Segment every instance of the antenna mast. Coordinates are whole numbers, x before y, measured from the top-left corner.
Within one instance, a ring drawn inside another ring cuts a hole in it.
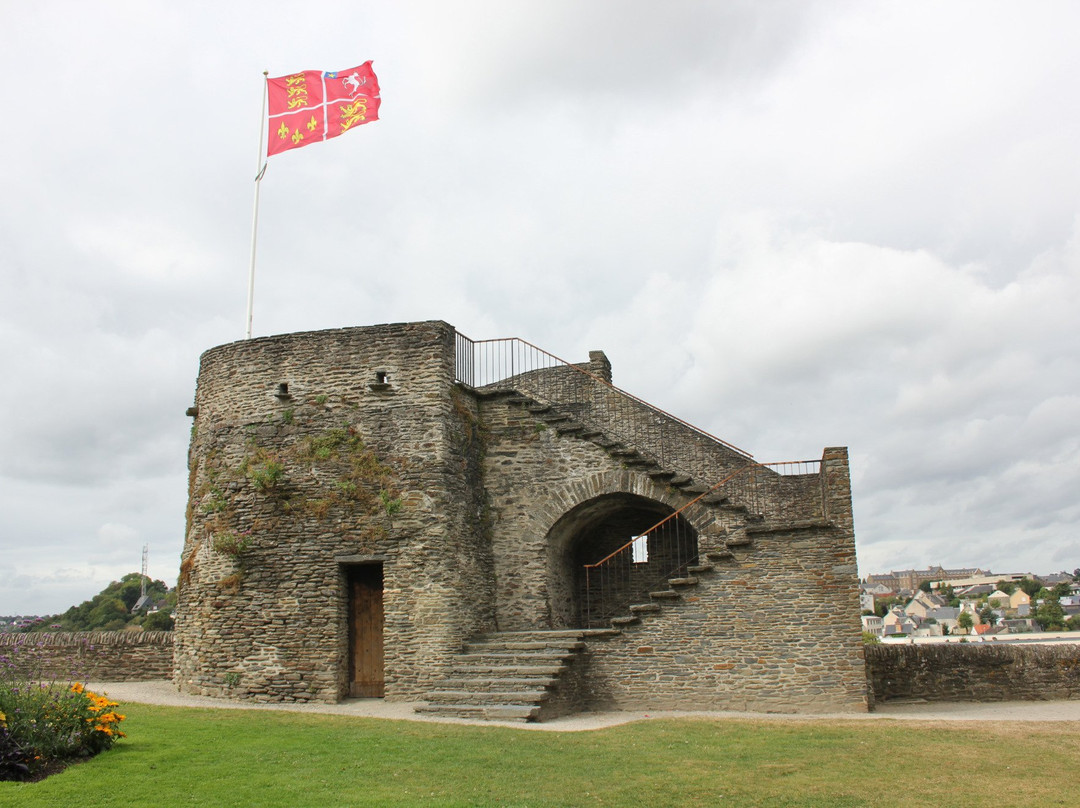
[[[147,585],[148,573],[148,544],[144,544],[142,552],[141,583],[141,598],[145,598]]]

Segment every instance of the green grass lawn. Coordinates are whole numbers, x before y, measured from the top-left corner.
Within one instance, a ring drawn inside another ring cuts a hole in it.
[[[893,806],[932,805],[999,806],[1022,794],[1025,805],[1075,805],[1080,798],[1080,727],[1074,722],[1040,724],[819,721],[652,720],[591,732],[561,733],[277,712],[175,708],[124,704],[126,738],[109,751],[36,784],[0,783],[0,806],[144,806],[320,806],[414,805],[583,806]]]

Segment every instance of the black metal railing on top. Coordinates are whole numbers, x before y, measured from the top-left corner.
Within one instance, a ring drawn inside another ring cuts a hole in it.
[[[705,499],[719,503],[732,503],[746,508],[748,514],[763,518],[768,517],[770,506],[791,499],[785,496],[784,487],[794,483],[793,477],[819,477],[821,460],[811,460],[749,465],[732,473],[686,504],[600,560],[584,565],[583,588],[579,594],[583,627],[590,628],[609,625],[613,617],[631,617],[630,608],[635,603],[650,604],[650,592],[669,589],[669,580],[687,577],[692,566],[699,564],[700,552],[697,532],[684,514]],[[820,497],[816,504],[817,513],[800,514],[804,516],[822,516]]]
[[[615,386],[589,369],[589,363],[572,364],[520,338],[474,341],[457,332],[456,337],[455,380],[478,390],[512,390],[545,406],[551,407],[658,462],[663,467],[687,474],[701,481],[715,479],[719,470],[729,470],[753,461],[749,453]]]

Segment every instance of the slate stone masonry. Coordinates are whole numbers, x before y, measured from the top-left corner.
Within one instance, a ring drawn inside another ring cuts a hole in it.
[[[589,388],[588,401],[565,401],[568,410],[595,421],[588,431],[548,425],[506,390],[477,390],[455,382],[455,329],[438,321],[302,333],[255,339],[212,348],[201,359],[189,460],[189,504],[176,619],[173,681],[185,692],[267,701],[335,701],[349,694],[348,568],[359,563],[382,565],[385,698],[410,701],[437,687],[468,639],[490,632],[574,627],[580,590],[577,570],[585,537],[630,530],[642,513],[672,513],[697,495],[673,482],[684,474],[706,484],[753,461],[633,399],[620,409],[644,437],[662,419],[668,471],[631,463],[604,436],[608,399],[624,395],[577,384],[572,367],[541,372],[567,375],[566,392]],[[725,560],[691,592],[609,638],[591,642],[574,674],[575,704],[703,709],[866,709],[847,450],[827,449],[819,473],[773,479],[765,496],[772,517],[764,522],[738,503],[698,503],[682,513],[702,554],[710,549]],[[610,380],[610,362],[597,350],[578,368]],[[638,450],[659,454],[648,436]],[[543,380],[522,375],[523,388]]]

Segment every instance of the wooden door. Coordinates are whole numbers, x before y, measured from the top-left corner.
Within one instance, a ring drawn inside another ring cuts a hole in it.
[[[348,578],[349,593],[350,667],[350,697],[384,697],[383,610],[383,572],[381,564],[366,564],[349,568]]]

